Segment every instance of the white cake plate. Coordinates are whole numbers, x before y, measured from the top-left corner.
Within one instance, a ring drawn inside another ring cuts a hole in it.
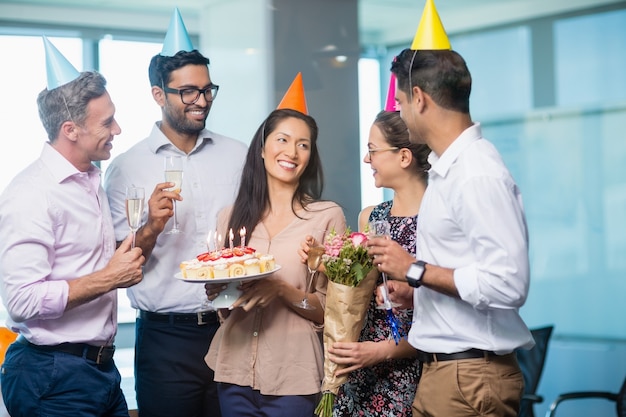
[[[227,284],[227,288],[220,293],[217,298],[212,301],[212,305],[216,308],[228,308],[240,297],[241,292],[238,288],[239,282],[256,280],[264,278],[272,274],[281,269],[281,265],[275,265],[275,267],[272,271],[268,271],[258,274],[250,275],[246,275],[238,277],[216,278],[208,278],[196,279],[184,278],[180,272],[175,274],[175,278],[185,282],[198,283],[211,283],[216,284],[223,283]]]

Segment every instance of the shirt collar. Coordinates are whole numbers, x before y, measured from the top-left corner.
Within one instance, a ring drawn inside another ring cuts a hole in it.
[[[60,184],[69,178],[78,175],[85,175],[83,174],[49,143],[45,143],[40,157],[44,164],[47,166],[56,182]],[[99,182],[101,170],[95,165],[92,164],[87,172],[88,177],[91,178],[97,177]]]
[[[160,129],[160,122],[156,122],[153,126],[153,128],[148,140],[150,151],[155,154],[164,149],[171,149],[175,147],[165,134]],[[213,133],[207,129],[203,129],[199,134],[194,147],[190,154],[192,154],[198,151],[207,144],[213,144]]]
[[[433,152],[430,153],[428,160],[431,165],[431,171],[442,177],[446,176],[452,166],[464,149],[482,137],[480,123],[475,123],[460,134],[443,153],[440,157]]]

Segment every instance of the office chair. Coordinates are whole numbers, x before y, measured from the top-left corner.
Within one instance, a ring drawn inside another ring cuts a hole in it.
[[[535,417],[534,410],[534,404],[543,402],[543,397],[536,393],[543,370],[549,342],[554,326],[550,325],[545,327],[534,329],[530,329],[536,344],[532,349],[528,350],[519,349],[516,351],[517,359],[523,375],[525,386],[524,393],[520,407],[519,417]]]
[[[582,399],[599,398],[608,400],[616,403],[616,416],[621,417],[626,417],[626,376],[620,390],[616,393],[600,391],[589,391],[573,392],[561,394],[553,401],[545,417],[555,417],[558,405],[565,401],[577,399]]]

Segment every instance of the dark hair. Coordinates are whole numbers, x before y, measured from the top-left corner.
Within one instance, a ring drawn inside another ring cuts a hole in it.
[[[188,65],[199,65],[208,66],[210,62],[208,58],[204,57],[199,51],[194,50],[192,51],[179,51],[173,56],[165,56],[158,54],[151,59],[149,66],[149,75],[150,85],[161,87],[168,84],[170,80],[170,74],[174,71]]]
[[[87,117],[87,106],[91,100],[100,97],[106,93],[106,80],[101,74],[95,71],[81,72],[78,78],[70,82],[51,90],[45,89],[38,95],[37,101],[39,117],[48,136],[49,141],[53,142],[57,137],[62,124],[69,120],[81,126],[83,125]]]
[[[427,183],[428,177],[428,171],[430,167],[428,160],[428,156],[431,151],[428,145],[415,143],[409,140],[409,133],[406,125],[400,116],[399,112],[380,111],[375,118],[374,124],[379,127],[385,139],[390,146],[402,149],[403,148],[410,150],[413,156],[413,167],[423,181]]]
[[[249,237],[270,205],[266,172],[262,152],[267,134],[273,132],[279,123],[288,118],[295,118],[303,121],[309,126],[311,143],[309,162],[302,175],[292,200],[292,209],[295,214],[296,201],[306,209],[308,204],[321,198],[323,187],[323,173],[317,145],[318,129],[316,122],[312,117],[295,110],[287,109],[273,110],[257,130],[250,144],[242,174],[240,186],[234,205],[228,228],[234,230],[239,230],[244,226]]]
[[[464,113],[469,113],[469,100],[471,89],[471,75],[464,60],[457,52],[450,50],[417,50],[405,49],[392,61],[391,71],[396,75],[399,89],[410,97],[412,86],[417,86],[430,96],[439,106],[447,109]]]

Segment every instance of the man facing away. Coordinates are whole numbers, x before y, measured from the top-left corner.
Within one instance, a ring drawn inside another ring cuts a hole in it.
[[[109,197],[118,241],[128,233],[124,207],[125,187],[133,185],[153,191],[148,203],[148,214],[144,225],[138,230],[136,240],[147,258],[143,282],[128,291],[132,307],[138,310],[136,325],[135,368],[137,403],[140,416],[221,416],[213,373],[203,360],[219,324],[216,312],[207,298],[203,285],[183,282],[175,278],[180,262],[207,251],[207,237],[215,231],[218,210],[234,201],[247,148],[243,143],[205,129],[205,122],[219,88],[212,82],[208,68],[209,59],[188,45],[155,55],[150,62],[149,75],[154,100],[162,109],[162,120],[154,124],[150,135],[113,161],[105,174],[105,188]],[[174,183],[164,182],[164,156],[180,156],[183,160],[183,180],[181,194],[166,190]],[[173,227],[173,200],[177,200],[176,217],[182,234],[167,234]]]
[[[42,415],[64,417],[72,415],[128,417],[127,404],[120,386],[121,377],[113,360],[113,343],[117,328],[117,288],[129,287],[141,281],[143,258],[140,248],[131,249],[131,238],[125,239],[117,250],[111,215],[106,195],[100,184],[100,170],[91,162],[109,159],[113,137],[122,131],[114,118],[115,108],[105,88],[106,80],[96,72],[78,73],[44,37],[49,65],[52,60],[65,66],[66,72],[53,76],[49,68],[48,87],[39,94],[37,101],[40,117],[49,137],[39,158],[14,178],[0,197],[0,267],[2,298],[9,315],[7,326],[19,334],[17,341],[8,348],[1,375],[2,394],[9,414],[14,417]]]
[[[431,148],[429,182],[420,207],[417,229],[417,260],[383,239],[373,239],[371,251],[380,270],[409,283],[414,288],[392,284],[391,297],[415,308],[409,341],[420,353],[424,368],[413,405],[413,416],[517,416],[524,385],[514,351],[518,348],[531,348],[534,344],[533,337],[518,313],[528,294],[529,282],[528,235],[520,191],[494,146],[482,137],[480,125],[471,120],[469,109],[471,76],[462,57],[450,49],[449,44],[443,47],[412,48],[403,50],[392,64],[391,70],[397,79],[396,100],[413,141],[426,144]],[[428,0],[427,7],[435,6]]]

